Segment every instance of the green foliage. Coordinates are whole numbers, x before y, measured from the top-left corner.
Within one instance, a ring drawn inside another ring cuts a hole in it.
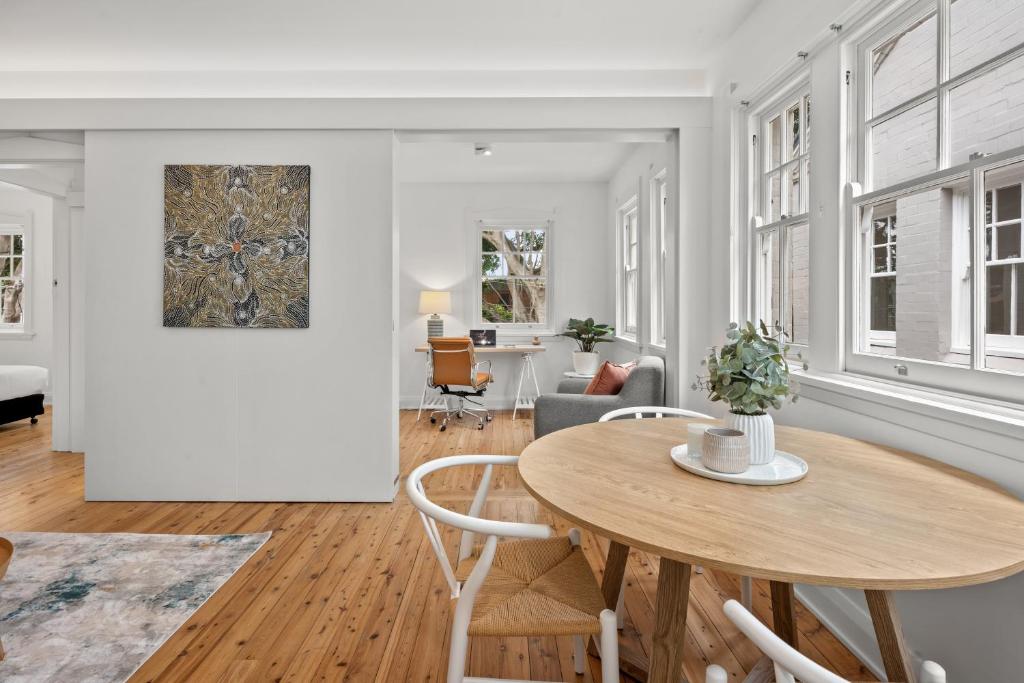
[[[490,322],[512,322],[513,318],[513,313],[508,307],[501,303],[490,303],[484,302],[482,308],[483,319]]]
[[[593,352],[595,345],[601,342],[612,342],[613,338],[605,338],[614,332],[614,328],[605,324],[598,324],[591,318],[581,320],[570,318],[566,331],[559,335],[573,339],[578,345],[581,352]]]
[[[743,326],[731,323],[726,333],[727,343],[719,350],[713,346],[701,364],[707,366],[707,375],[698,377],[691,389],[705,391],[711,401],[724,401],[730,404],[732,413],[762,416],[768,408],[780,409],[785,398],[791,395],[789,367],[786,357],[790,347],[783,342],[786,334],[780,326],[773,326],[771,332],[762,320],[759,330],[749,321]],[[796,401],[797,397],[794,393],[791,400]]]

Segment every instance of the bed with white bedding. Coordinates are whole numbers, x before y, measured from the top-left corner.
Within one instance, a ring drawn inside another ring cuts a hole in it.
[[[0,425],[23,419],[30,419],[34,425],[39,415],[43,414],[43,399],[49,378],[47,369],[35,366],[0,365]]]

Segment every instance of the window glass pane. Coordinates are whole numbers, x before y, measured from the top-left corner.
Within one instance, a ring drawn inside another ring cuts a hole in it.
[[[995,220],[999,222],[1021,219],[1021,185],[1012,185],[996,190],[997,202]]]
[[[486,253],[482,255],[482,263],[481,274],[485,277],[502,277],[508,275],[508,266],[503,255],[496,253]]]
[[[513,305],[509,281],[505,279],[484,279],[481,284],[482,290],[481,295],[482,307],[481,314],[484,321],[496,323],[513,322]]]
[[[780,288],[781,281],[779,251],[779,237],[777,229],[759,235],[759,256],[757,264],[757,305],[758,317],[767,324],[781,323]]]
[[[638,267],[638,243],[632,243],[629,248],[628,257],[628,263],[629,267],[634,268]]]
[[[520,277],[538,277],[546,275],[546,263],[543,252],[530,252],[526,253],[512,253],[507,255],[507,264],[509,274]]]
[[[1015,300],[1016,334],[1024,338],[1024,264],[1017,264],[1015,267],[1016,271],[1015,292],[1014,296]],[[1024,369],[1024,362],[1016,366],[1020,369]]]
[[[872,189],[880,189],[910,178],[936,170],[936,141],[937,137],[936,100],[932,99],[873,127],[871,133]]]
[[[888,239],[888,217],[883,217],[881,218],[876,218],[873,222],[873,245],[883,245],[887,243]]]
[[[799,103],[790,108],[786,114],[787,125],[790,137],[790,143],[788,147],[787,160],[792,160],[800,157],[801,132],[800,109]]]
[[[895,332],[896,328],[896,276],[885,276],[870,279],[870,329],[874,331]]]
[[[780,220],[781,216],[781,175],[777,172],[769,175],[769,181],[768,210],[766,218],[769,223]]]
[[[482,231],[482,252],[491,252],[502,251],[504,243],[501,231],[490,230]]]
[[[768,160],[769,164],[769,168],[776,168],[781,164],[782,140],[782,122],[780,117],[776,117],[770,121],[768,126],[769,148],[770,152]]]
[[[1024,4],[1010,0],[952,0],[951,16],[950,73],[955,76],[1024,42]]]
[[[1021,231],[1020,224],[1015,224],[1011,225],[997,227],[997,259],[1012,259],[1021,257]]]
[[[23,254],[24,245],[24,241],[23,235],[14,235],[13,238],[13,254]]]
[[[1013,265],[995,265],[987,267],[987,317],[986,330],[988,334],[1007,335],[1011,334],[1011,307],[1013,302],[1012,285]]]
[[[801,193],[800,170],[799,163],[790,167],[786,172],[788,179],[788,194],[787,215],[792,216],[797,215],[801,213]]]
[[[12,261],[10,257],[6,258],[0,258],[0,277],[10,277],[12,274]]]
[[[5,254],[10,254],[12,246],[13,238],[11,235],[0,235],[0,255]]]
[[[12,260],[12,270],[14,277],[19,278],[23,275],[23,258],[19,257],[13,257]]]
[[[625,274],[625,319],[627,332],[635,332],[637,328],[638,279],[636,270],[631,270]]]
[[[514,305],[514,323],[536,323],[541,324],[545,323],[546,280],[540,279],[521,280],[517,279],[514,283],[515,300]]]
[[[969,301],[969,281],[954,276],[954,235],[963,235],[967,230],[969,211],[954,211],[953,206],[963,204],[954,198],[969,195],[967,180],[956,180],[939,187],[923,190],[868,208],[871,229],[864,235],[867,272],[862,274],[866,285],[864,350],[874,353],[889,353],[905,358],[957,365],[970,365],[970,350],[953,342],[952,329],[970,330],[969,307],[954,306],[954,301]],[[874,245],[879,238],[879,224],[884,219],[887,224],[888,241],[883,245]],[[963,281],[968,289],[966,296],[958,289],[954,298],[954,282],[959,288]]]
[[[809,151],[811,139],[811,99],[809,95],[804,97],[805,117],[804,133],[805,141],[805,150]]]
[[[1024,57],[1020,57],[951,90],[950,95],[950,105],[951,165],[967,162],[972,153],[983,153],[994,154],[1024,145]]]
[[[937,29],[936,16],[932,14],[886,42],[872,52],[872,115],[879,115],[936,85]]]
[[[786,312],[784,323],[785,331],[790,335],[789,342],[806,345],[809,336],[809,227],[806,223],[788,227],[786,245],[787,263],[786,290],[785,294]]]

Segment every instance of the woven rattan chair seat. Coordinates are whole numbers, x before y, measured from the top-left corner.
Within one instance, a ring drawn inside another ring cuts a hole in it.
[[[555,539],[510,541],[498,544],[492,566],[477,596],[469,628],[469,636],[527,636],[600,634],[599,616],[604,607],[603,597],[592,571],[581,550],[573,547],[568,537]],[[455,574],[460,581],[465,581],[475,565],[478,558],[475,554],[460,563]]]

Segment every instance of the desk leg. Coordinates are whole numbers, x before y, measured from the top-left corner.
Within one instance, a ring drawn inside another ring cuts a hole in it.
[[[905,643],[901,623],[891,593],[887,591],[864,590],[886,673],[886,677],[891,681],[915,683],[915,677],[910,655]]]
[[[421,395],[421,401],[417,415],[416,421],[419,421],[426,402],[427,394],[429,390],[429,379],[425,376],[423,391]]]
[[[691,565],[662,557],[660,561],[656,605],[655,629],[653,634],[649,676],[648,683],[677,683],[682,675],[683,655],[691,573]]]
[[[773,625],[775,634],[794,648],[798,647],[797,627],[794,600],[794,590],[792,584],[778,581],[770,581],[770,587],[773,616]]]

